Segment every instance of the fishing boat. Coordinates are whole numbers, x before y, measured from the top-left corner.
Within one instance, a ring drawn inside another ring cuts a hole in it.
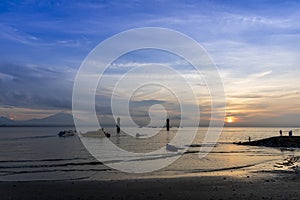
[[[66,137],[75,136],[76,132],[76,130],[63,130],[65,131],[60,131],[58,134],[59,137]]]

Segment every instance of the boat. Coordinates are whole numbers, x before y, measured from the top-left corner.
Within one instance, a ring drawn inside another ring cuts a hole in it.
[[[111,134],[107,132],[102,128],[103,129],[100,129],[96,131],[89,131],[85,133],[82,134],[82,136],[89,137],[103,138],[104,137],[110,138],[111,136]]]
[[[104,132],[105,136],[108,138],[112,137],[111,136],[111,134],[107,132]]]
[[[63,130],[65,131],[60,131],[58,134],[59,137],[66,137],[75,136],[76,132],[76,130]]]

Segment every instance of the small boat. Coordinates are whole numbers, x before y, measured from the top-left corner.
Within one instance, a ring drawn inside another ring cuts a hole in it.
[[[66,137],[75,136],[76,132],[76,129],[75,131],[73,130],[66,130],[64,131],[60,131],[58,134],[59,137]]]
[[[112,135],[108,132],[107,132],[102,128],[103,129],[99,129],[96,131],[89,131],[83,134],[82,135],[82,136],[89,137],[103,138],[104,137],[110,138],[111,136]]]
[[[101,129],[104,135],[108,138],[112,137],[111,136],[111,134],[105,131],[103,127],[102,129]]]
[[[108,138],[112,137],[111,136],[111,134],[107,132],[104,132],[105,136]]]

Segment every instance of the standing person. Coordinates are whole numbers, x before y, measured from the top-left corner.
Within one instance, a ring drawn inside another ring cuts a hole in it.
[[[120,132],[120,118],[118,116],[117,121],[117,126],[116,124],[117,130],[117,134],[121,133]]]
[[[292,136],[292,130],[289,131],[289,136]]]
[[[251,142],[251,138],[250,135],[248,139],[249,141],[250,142]]]
[[[170,128],[170,121],[168,117],[166,120],[166,128],[168,132]]]
[[[280,136],[282,136],[282,130],[278,131],[280,132]]]

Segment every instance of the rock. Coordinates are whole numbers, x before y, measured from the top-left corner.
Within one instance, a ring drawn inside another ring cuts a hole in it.
[[[300,136],[280,136],[276,137],[272,137],[259,140],[246,142],[241,142],[235,143],[233,144],[242,145],[258,146],[275,147],[281,147],[296,148],[300,148]]]

